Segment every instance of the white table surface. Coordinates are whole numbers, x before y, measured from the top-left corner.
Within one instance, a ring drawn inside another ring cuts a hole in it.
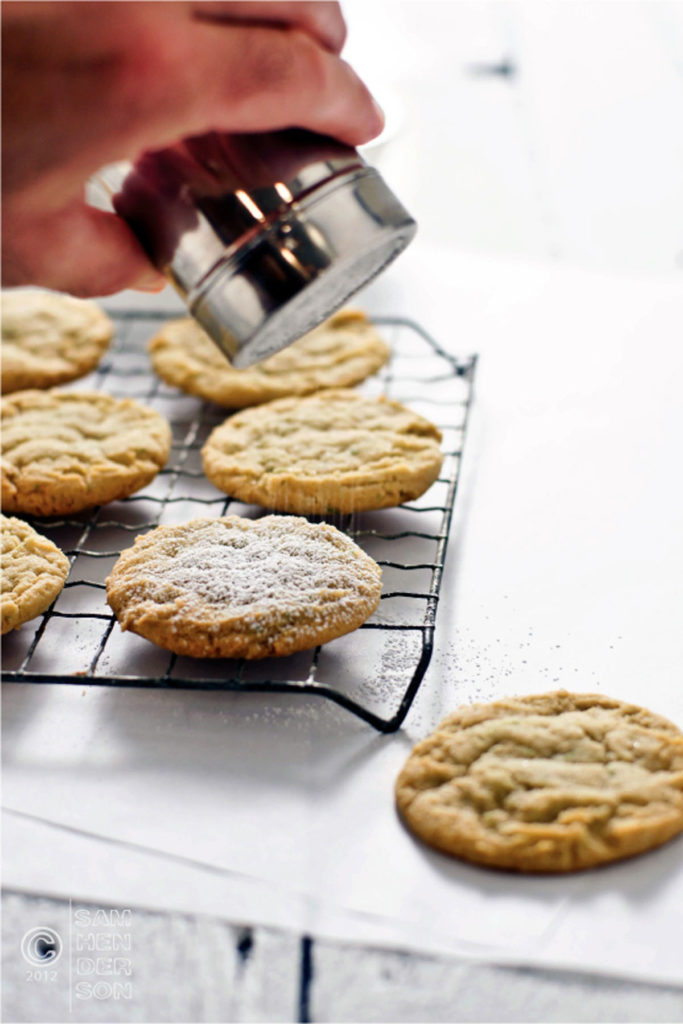
[[[671,284],[683,250],[683,131],[681,8],[676,4],[556,4],[378,3],[348,4],[351,26],[349,53],[384,98],[393,135],[373,155],[420,224],[421,246],[444,245],[464,269],[492,260],[515,276],[515,262],[576,266]],[[473,965],[458,960],[348,947],[327,941],[302,942],[301,936],[185,915],[135,911],[135,998],[131,1001],[89,1001],[64,1014],[65,991],[26,982],[16,938],[38,923],[63,928],[71,910],[67,903],[9,894],[5,900],[5,1020],[18,1020],[410,1020],[683,1020],[681,990],[609,981],[584,975]],[[609,642],[598,660],[580,667],[603,679],[614,670]],[[441,291],[433,313],[435,333],[442,327],[446,298]],[[655,463],[645,467],[650,485],[668,468]],[[392,296],[392,284],[379,282],[373,301]],[[46,827],[36,823],[34,842],[42,842]],[[458,558],[467,556],[467,535]],[[545,581],[539,573],[539,597]]]

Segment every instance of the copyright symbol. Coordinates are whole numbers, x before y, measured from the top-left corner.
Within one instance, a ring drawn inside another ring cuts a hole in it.
[[[62,954],[63,945],[61,938],[53,928],[41,926],[29,930],[24,935],[21,941],[21,952],[25,960],[32,965],[42,967],[55,964]]]

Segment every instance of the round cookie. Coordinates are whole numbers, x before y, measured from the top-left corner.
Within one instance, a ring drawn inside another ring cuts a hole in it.
[[[235,369],[194,320],[187,318],[168,322],[148,345],[154,369],[164,381],[189,393],[230,408],[243,408],[290,395],[311,393],[324,388],[351,386],[363,380],[380,368],[389,358],[390,350],[363,313],[346,310],[336,314],[317,328],[266,360],[246,369]]]
[[[2,399],[2,465],[1,484],[2,502],[5,510],[42,516],[72,513],[127,496],[149,483],[166,462],[170,451],[171,434],[169,425],[161,415],[130,399],[118,399],[99,392],[29,391],[15,393]]]
[[[381,568],[348,537],[328,524],[313,524],[296,517],[269,516],[256,520],[232,516],[216,519],[196,519],[179,526],[162,526],[137,539],[133,546],[122,553],[107,580],[107,599],[124,630],[130,630],[177,654],[199,657],[260,658],[285,655],[321,644],[357,628],[378,607],[381,591]]]
[[[1,630],[2,635],[43,613],[62,590],[69,571],[69,562],[65,555],[49,540],[39,534],[28,524],[18,519],[1,515],[2,535],[1,601],[0,608]]]
[[[48,388],[82,377],[95,368],[109,345],[114,331],[112,322],[94,302],[52,292],[35,289],[2,291],[2,363],[1,386],[3,394],[30,388]]]
[[[461,708],[444,720],[434,733],[416,746],[395,783],[398,809],[405,823],[418,837],[439,850],[479,864],[526,872],[567,872],[625,858],[657,846],[683,830],[683,734],[671,722],[637,706],[595,694],[576,694],[559,691]]]
[[[279,400],[257,408],[239,412],[213,430],[202,450],[204,472],[216,486],[235,498],[282,511],[304,514],[344,513],[395,506],[419,496],[437,479],[442,462],[439,430],[427,420],[391,399],[362,396],[355,390],[322,391],[311,396]]]

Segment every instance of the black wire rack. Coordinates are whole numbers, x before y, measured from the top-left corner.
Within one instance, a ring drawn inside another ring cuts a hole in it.
[[[383,733],[398,730],[409,710],[432,657],[437,608],[472,396],[476,357],[456,358],[440,347],[417,323],[398,317],[373,318],[392,349],[392,358],[383,370],[360,388],[367,393],[385,393],[431,419],[443,432],[444,464],[439,478],[421,499],[392,509],[324,518],[349,535],[383,567],[383,592],[378,610],[359,630],[324,645],[286,658],[256,661],[178,657],[130,633],[122,634],[106,601],[104,581],[121,551],[132,544],[136,536],[160,524],[182,522],[201,515],[265,515],[267,510],[244,505],[221,493],[206,479],[201,468],[201,447],[211,431],[230,411],[167,387],[152,373],[147,354],[147,341],[170,315],[156,310],[108,310],[116,326],[115,342],[97,371],[73,388],[98,388],[118,397],[134,397],[167,416],[174,435],[169,463],[152,484],[135,495],[69,518],[31,519],[32,525],[66,552],[72,565],[63,591],[43,617],[3,637],[3,682],[254,692],[314,694],[332,700]]]

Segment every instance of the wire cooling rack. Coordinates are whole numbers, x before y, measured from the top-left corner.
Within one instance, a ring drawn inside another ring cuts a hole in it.
[[[383,567],[383,592],[378,610],[358,631],[314,649],[284,658],[260,661],[197,659],[173,655],[130,633],[122,633],[106,601],[104,581],[122,550],[132,544],[136,536],[160,524],[179,523],[198,516],[246,515],[255,519],[268,511],[242,504],[219,492],[205,477],[201,468],[201,447],[213,428],[227,417],[229,411],[167,387],[151,372],[146,343],[169,314],[148,309],[109,312],[117,328],[111,351],[95,373],[73,387],[78,390],[96,387],[116,396],[136,398],[165,415],[172,426],[173,440],[170,462],[150,486],[133,496],[66,519],[31,519],[32,525],[66,552],[71,563],[68,581],[52,607],[40,618],[3,638],[3,680],[10,682],[229,691],[315,694],[337,703],[384,733],[400,727],[418,691],[432,654],[437,609],[471,399],[477,356],[459,359],[447,353],[416,323],[401,318],[379,317],[374,321],[392,348],[392,358],[384,370],[360,387],[367,394],[385,393],[431,419],[443,432],[444,464],[439,478],[421,499],[393,509],[324,518],[349,535]]]

